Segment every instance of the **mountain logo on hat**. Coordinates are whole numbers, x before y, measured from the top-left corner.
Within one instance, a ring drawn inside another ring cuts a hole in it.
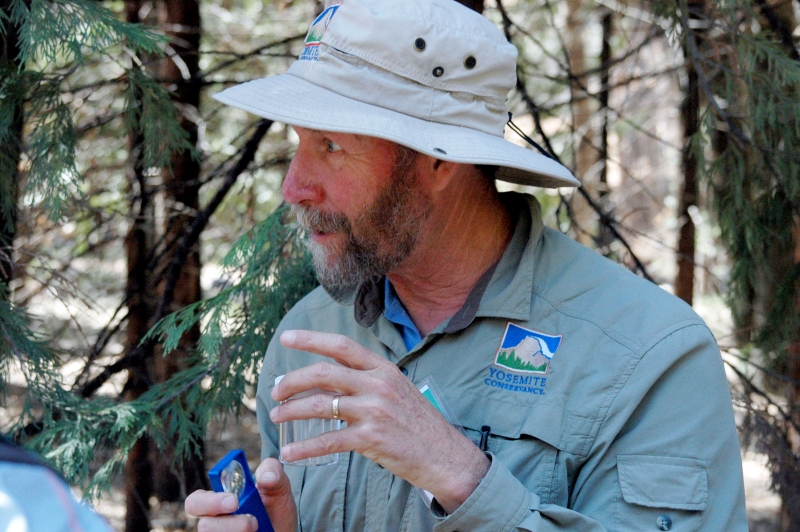
[[[539,374],[546,374],[553,356],[559,347],[563,337],[562,335],[554,336],[527,329],[512,323],[508,322],[499,348],[496,354],[494,364],[512,371]]]
[[[342,3],[329,6],[317,16],[310,26],[305,41],[305,46],[299,58],[301,60],[305,60],[318,61],[318,48],[331,20]]]

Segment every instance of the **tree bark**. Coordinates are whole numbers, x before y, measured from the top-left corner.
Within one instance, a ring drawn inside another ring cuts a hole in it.
[[[568,11],[566,43],[571,82],[571,99],[574,163],[575,176],[582,181],[585,190],[594,198],[596,190],[596,177],[590,175],[590,170],[597,160],[596,153],[592,145],[592,133],[591,128],[592,104],[586,93],[586,78],[573,76],[586,72],[586,58],[583,41],[586,11],[582,0],[567,0]],[[585,245],[594,246],[597,216],[591,206],[578,194],[573,194],[571,202],[575,229],[574,238]]]
[[[690,214],[691,208],[696,208],[698,200],[697,161],[691,147],[691,137],[697,133],[699,128],[699,119],[700,97],[698,75],[689,54],[686,43],[684,43],[684,56],[686,60],[687,85],[684,100],[681,107],[681,113],[684,130],[684,143],[682,157],[682,166],[684,177],[679,203],[678,216],[680,224],[677,247],[677,274],[675,282],[675,295],[692,306],[693,300],[695,269],[695,225]],[[705,12],[704,0],[690,0],[688,4],[690,20],[700,20]],[[695,31],[695,38],[701,33]],[[700,39],[696,39],[700,45]]]
[[[148,261],[155,238],[153,198],[143,169],[141,124],[137,124],[129,141],[129,185],[131,189],[131,211],[133,219],[124,241],[127,261],[126,295],[128,312],[125,333],[125,352],[130,353],[136,349],[149,328],[154,309],[153,280]],[[149,437],[144,436],[135,443],[128,456],[125,466],[126,517],[125,532],[142,532],[150,530],[149,511],[149,498],[153,494],[152,467],[148,457],[152,443]],[[134,400],[147,391],[152,382],[151,368],[152,350],[144,346],[147,351],[128,367],[128,378],[123,389],[123,398],[127,401]],[[127,23],[140,23],[141,0],[127,0],[125,4]]]
[[[675,282],[675,295],[690,305],[693,303],[695,256],[695,226],[690,213],[690,208],[696,206],[698,189],[697,178],[697,162],[695,156],[691,153],[690,138],[697,133],[699,109],[699,95],[697,74],[694,68],[688,63],[687,68],[688,84],[684,101],[681,108],[682,117],[684,128],[684,143],[682,161],[684,176],[683,186],[681,192],[678,214],[680,224],[677,249],[677,264],[678,270]]]
[[[22,96],[14,91],[8,99],[6,105],[13,105],[13,116],[9,135],[4,143],[0,145],[0,299],[11,297],[8,286],[14,275],[13,243],[16,235],[17,215],[17,202],[19,186],[19,165],[21,153],[24,113]],[[9,83],[19,83],[22,66],[18,56],[20,50],[18,28],[6,21],[4,34],[0,34],[0,75]],[[0,0],[0,12],[7,13],[10,7],[10,0]]]
[[[167,247],[158,268],[159,275],[158,294],[163,298],[165,290],[173,290],[169,312],[176,311],[201,299],[199,242],[194,244],[183,262],[181,271],[173,288],[167,284],[167,274],[182,235],[188,230],[199,210],[200,165],[191,152],[173,153],[170,166],[162,172],[165,194],[165,242]],[[180,111],[181,127],[187,132],[190,144],[196,147],[198,139],[197,120],[201,89],[199,62],[199,49],[201,30],[199,0],[172,0],[163,3],[163,26],[170,38],[171,50],[161,64],[161,78],[173,92],[174,100]],[[169,467],[155,467],[154,472],[154,488],[160,500],[177,500],[193,490],[207,487],[203,457],[197,456],[179,465],[179,479]],[[154,357],[154,378],[156,382],[164,382],[177,372],[185,368],[185,358],[193,350],[201,334],[197,324],[181,338],[178,348],[166,356],[162,356],[160,346],[156,346]],[[153,462],[173,460],[170,452],[153,454]]]
[[[788,386],[787,401],[794,424],[800,424],[800,383],[800,343],[800,331],[797,331],[794,339],[787,348],[789,376],[794,382]],[[792,532],[800,529],[800,491],[793,489],[782,495],[781,522],[781,528],[783,532]],[[791,451],[795,458],[800,457],[800,435],[789,422],[787,429]],[[800,220],[796,219],[793,232],[794,242],[793,265],[800,264]],[[800,313],[800,295],[796,301],[795,312]],[[798,473],[797,466],[794,470],[795,479]]]
[[[607,198],[609,193],[608,180],[609,145],[608,141],[610,118],[609,100],[610,96],[610,67],[612,54],[611,49],[611,40],[613,33],[613,10],[602,7],[602,20],[603,38],[600,59],[600,67],[601,89],[599,96],[600,112],[603,120],[600,139],[600,150],[598,159],[601,166],[598,181],[598,202],[603,211],[610,215]],[[613,235],[605,223],[600,223],[598,227],[598,234],[597,245],[606,257],[611,255],[609,246],[614,239]]]

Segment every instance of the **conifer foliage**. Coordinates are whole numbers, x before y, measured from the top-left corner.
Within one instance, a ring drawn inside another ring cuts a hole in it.
[[[159,78],[154,63],[165,58],[180,61],[169,34],[126,22],[105,3],[92,0],[0,0],[0,395],[22,388],[24,399],[10,428],[19,441],[36,449],[93,497],[118,475],[131,449],[145,434],[177,462],[199,452],[207,423],[216,415],[237,414],[243,396],[253,394],[264,351],[282,315],[316,284],[299,228],[274,197],[293,145],[286,128],[221,110],[206,96],[223,86],[281,71],[296,54],[319,2],[222,2],[248,13],[269,12],[266,35],[242,31],[248,47],[231,45],[225,16],[207,21],[223,37],[218,51],[198,46],[199,62],[171,80]],[[650,2],[495,0],[485,11],[519,50],[518,81],[508,100],[519,130],[542,143],[543,149],[577,171],[587,186],[579,192],[588,211],[559,193],[538,193],[548,220],[646,277],[667,284],[674,271],[658,272],[657,260],[641,256],[642,240],[668,254],[675,249],[638,215],[642,203],[624,204],[640,192],[664,203],[655,189],[689,177],[687,167],[651,186],[620,159],[642,155],[644,141],[677,146],[677,159],[692,167],[691,201],[682,201],[674,225],[692,221],[687,240],[700,238],[692,222],[699,211],[720,231],[714,242],[729,261],[724,275],[709,275],[725,294],[735,319],[736,338],[722,341],[731,370],[740,377],[733,399],[744,411],[743,437],[769,456],[775,486],[784,501],[785,530],[800,528],[800,281],[800,58],[795,44],[796,22],[789,0],[655,0]],[[200,164],[199,206],[179,205],[182,231],[160,232],[140,259],[154,283],[167,284],[181,273],[161,252],[194,249],[214,215],[230,235],[230,251],[212,256],[222,270],[206,298],[170,314],[172,300],[147,301],[155,324],[140,343],[113,352],[112,343],[125,329],[131,295],[112,275],[102,279],[117,289],[104,328],[85,334],[75,317],[42,327],[45,311],[26,308],[37,292],[15,293],[15,276],[40,279],[41,288],[98,306],[78,286],[94,274],[89,267],[70,277],[69,264],[99,255],[106,264],[122,256],[122,241],[140,224],[150,230],[159,215],[155,204],[177,155],[188,155]],[[164,382],[153,382],[128,402],[120,392],[99,391],[159,344],[164,355],[186,348],[182,342],[198,326],[202,332],[179,371]],[[684,96],[671,99],[693,104],[686,142],[647,124],[660,110],[634,107],[637,101],[665,107],[671,100],[653,101],[663,85]],[[702,289],[693,277],[703,267],[686,255],[680,264],[689,300]],[[82,237],[65,240],[32,234],[31,226],[70,226]],[[201,99],[190,111],[174,102],[181,83],[201,88]],[[44,259],[40,250],[12,246],[16,240],[48,242],[57,261]],[[84,336],[81,350],[60,339],[63,328]],[[588,26],[603,38],[602,50],[587,45]],[[80,367],[72,376],[64,369],[77,360]],[[224,203],[235,188],[237,204]],[[477,11],[484,3],[464,0]],[[186,119],[198,126],[187,134]],[[221,2],[202,1],[220,11]],[[685,241],[679,251],[696,247]]]
[[[12,373],[19,370],[24,378],[25,398],[11,430],[19,441],[39,451],[73,483],[85,488],[86,497],[98,496],[120,472],[130,450],[145,434],[178,462],[194,456],[202,446],[206,424],[216,413],[237,412],[245,389],[254,390],[260,362],[271,335],[284,313],[316,284],[297,226],[288,221],[283,207],[253,227],[237,241],[222,262],[230,279],[214,297],[187,307],[163,320],[142,340],[143,345],[164,339],[163,356],[174,350],[185,332],[203,321],[205,332],[183,367],[166,382],[153,384],[145,393],[128,402],[96,391],[111,377],[122,370],[143,351],[135,349],[113,363],[98,367],[96,357],[109,337],[102,334],[75,381],[65,382],[63,368],[70,357],[57,351],[31,315],[7,300],[0,301],[0,392],[7,391]],[[171,165],[176,154],[193,151],[167,87],[148,70],[148,62],[164,55],[166,38],[142,26],[120,22],[118,16],[98,3],[79,0],[59,1],[11,0],[2,4],[0,37],[19,39],[13,55],[3,62],[0,78],[0,140],[4,186],[20,167],[24,184],[19,193],[4,193],[1,202],[7,219],[14,219],[19,200],[29,215],[49,217],[55,224],[92,215],[92,199],[86,194],[88,167],[80,168],[75,156],[94,134],[136,139],[137,164],[146,178]],[[259,123],[237,164],[223,163],[216,173],[226,178],[211,201],[192,220],[187,235],[196,237],[240,174],[246,170],[271,123]],[[67,95],[106,87],[111,109],[86,123],[76,124],[76,112]],[[18,109],[24,108],[24,131],[16,130]],[[185,238],[170,243],[179,248],[193,245]],[[111,62],[115,68],[98,73],[102,62]],[[10,245],[2,247],[8,263],[12,262]],[[9,275],[0,287],[8,294]],[[120,131],[100,130],[107,125]]]

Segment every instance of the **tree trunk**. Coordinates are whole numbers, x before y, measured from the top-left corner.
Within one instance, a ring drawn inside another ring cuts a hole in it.
[[[140,344],[158,312],[159,301],[165,298],[172,303],[164,310],[172,312],[200,300],[200,258],[197,244],[181,262],[181,270],[174,285],[168,285],[167,276],[175,258],[178,243],[196,215],[199,207],[200,165],[189,152],[172,154],[170,167],[162,171],[165,227],[156,227],[155,190],[147,185],[140,159],[141,137],[131,138],[132,170],[131,182],[136,202],[131,209],[136,215],[125,241],[128,260],[127,292],[129,313],[126,334],[127,349],[144,349],[131,369],[125,389],[125,398],[129,400],[142,395],[152,384],[163,382],[185,367],[183,360],[194,347],[200,334],[199,327],[194,327],[182,338],[178,349],[164,357],[161,345]],[[149,498],[154,495],[161,501],[176,501],[195,489],[208,487],[203,457],[199,456],[173,466],[174,454],[171,449],[160,449],[146,436],[138,442],[130,454],[126,467],[127,479],[126,501],[127,505],[126,532],[149,530]],[[175,0],[158,5],[159,23],[171,38],[168,58],[160,61],[156,74],[173,92],[175,105],[180,109],[181,124],[193,146],[197,144],[198,130],[196,123],[200,98],[199,67],[200,17],[198,0]],[[125,4],[128,22],[140,22],[141,0],[128,0]],[[157,248],[156,241],[164,242]]]
[[[789,376],[793,381],[787,387],[787,403],[794,426],[788,422],[787,432],[794,466],[789,472],[784,472],[784,476],[789,476],[793,482],[785,489],[781,490],[782,504],[780,525],[783,532],[794,532],[800,530],[800,490],[798,490],[798,477],[800,477],[800,468],[797,464],[800,457],[800,434],[793,428],[800,424],[800,330],[797,330],[787,346],[787,365]],[[762,24],[771,29],[793,60],[800,61],[800,55],[795,47],[793,35],[798,27],[792,3],[779,0],[756,0],[763,19]],[[778,263],[778,267],[773,270],[787,274],[800,263],[800,219],[794,215],[793,242],[793,252],[790,259],[784,256],[775,257],[772,263]],[[800,297],[795,290],[796,300],[795,312],[800,313]],[[796,98],[796,94],[791,94],[788,98]]]
[[[575,175],[582,181],[584,189],[593,197],[596,190],[596,178],[590,174],[590,170],[595,163],[597,158],[592,142],[591,120],[592,110],[591,100],[587,97],[586,90],[587,78],[583,76],[579,78],[571,76],[571,99],[574,162]],[[586,62],[583,38],[584,34],[586,10],[582,0],[567,0],[568,10],[566,43],[570,74],[582,75],[586,70]],[[593,209],[578,193],[572,195],[572,210],[575,229],[574,238],[585,245],[591,246],[595,243],[596,215]]]
[[[678,216],[680,223],[677,251],[677,262],[678,270],[675,282],[675,295],[690,305],[693,305],[695,257],[695,226],[689,211],[690,207],[696,207],[697,199],[696,159],[690,152],[689,137],[696,133],[697,121],[697,76],[693,69],[689,67],[689,87],[682,108],[685,130],[685,143],[683,151],[683,160],[684,180],[680,198]]]
[[[800,383],[800,344],[800,331],[797,331],[795,338],[787,348],[789,376],[794,382],[788,386],[787,401],[794,424],[800,425]],[[781,527],[783,532],[792,532],[800,529],[800,490],[795,488],[782,498]],[[795,458],[800,457],[800,436],[791,424],[788,424],[788,433],[791,451]],[[795,265],[800,264],[800,220],[795,219],[794,234],[794,246],[793,261]],[[800,297],[797,298],[795,312],[800,313]],[[795,476],[799,468],[795,468]]]
[[[613,10],[602,7],[602,19],[603,37],[600,64],[601,90],[599,96],[600,112],[603,120],[600,139],[600,150],[598,160],[600,167],[598,186],[598,203],[603,210],[610,215],[607,198],[609,192],[608,179],[609,145],[608,141],[610,117],[609,101],[610,97],[610,65],[612,56],[611,51],[611,40],[613,32]],[[613,235],[605,224],[599,223],[597,244],[604,255],[610,256],[611,252],[609,246],[614,239]]]
[[[13,245],[16,234],[17,212],[17,202],[19,186],[19,171],[18,167],[20,159],[24,116],[22,96],[11,90],[10,95],[5,104],[13,106],[13,116],[9,135],[4,143],[0,145],[0,300],[10,297],[8,286],[14,275]],[[6,83],[18,83],[22,65],[18,58],[19,50],[19,39],[18,28],[6,21],[4,34],[0,34],[0,74]],[[0,0],[0,13],[7,13],[10,6],[10,0]]]
[[[695,259],[695,226],[689,211],[692,207],[696,208],[698,192],[697,173],[697,161],[690,144],[692,136],[698,132],[699,109],[700,103],[698,76],[688,52],[687,46],[684,42],[684,54],[688,81],[684,100],[681,107],[681,113],[684,130],[684,142],[682,158],[682,167],[685,174],[679,202],[678,218],[680,224],[677,249],[677,274],[675,282],[675,294],[691,306],[693,302]],[[704,13],[703,0],[689,2],[690,18],[697,18],[696,10]]]
[[[154,211],[151,191],[146,179],[143,166],[141,125],[137,124],[129,141],[129,179],[132,201],[130,208],[133,218],[124,242],[127,259],[126,295],[128,312],[125,333],[125,352],[129,353],[138,348],[149,327],[154,310],[155,302],[151,268],[147,265],[155,238]],[[145,435],[135,443],[128,456],[125,467],[126,517],[125,532],[142,532],[150,530],[149,513],[149,498],[153,494],[152,467],[148,457],[153,442]],[[128,369],[128,378],[123,390],[123,398],[127,401],[133,400],[145,393],[152,383],[151,367],[152,350],[145,345],[145,350]],[[138,24],[142,0],[126,0],[126,22]]]
[[[201,300],[199,243],[195,244],[182,262],[181,271],[174,286],[169,286],[167,273],[174,262],[179,240],[188,229],[199,211],[200,165],[191,152],[173,153],[170,167],[162,172],[165,189],[165,237],[166,249],[159,267],[158,297],[164,297],[166,291],[172,291],[170,313]],[[173,90],[174,100],[180,111],[181,126],[188,134],[191,145],[196,147],[198,139],[197,120],[201,88],[199,76],[199,48],[201,28],[199,0],[171,0],[163,4],[164,13],[163,26],[170,37],[171,47],[169,57],[161,61],[161,79]],[[154,486],[156,494],[161,500],[177,500],[193,490],[207,487],[203,457],[199,456],[181,464],[178,472],[182,478],[176,478],[171,468],[157,467],[154,471]],[[154,377],[156,382],[164,382],[177,372],[185,368],[184,359],[193,350],[200,335],[200,330],[197,324],[182,337],[178,348],[165,357],[161,355],[161,348],[157,345],[154,360]],[[170,452],[153,455],[153,462],[173,460]]]

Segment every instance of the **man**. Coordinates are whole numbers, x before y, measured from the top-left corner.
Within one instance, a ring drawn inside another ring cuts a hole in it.
[[[308,232],[321,287],[313,292],[286,315],[267,352],[259,382],[258,405],[264,460],[256,472],[260,493],[276,530],[539,531],[669,530],[746,531],[740,458],[726,378],[713,336],[690,308],[651,284],[542,225],[539,205],[531,196],[497,194],[493,179],[550,187],[578,185],[566,169],[544,157],[506,142],[502,135],[507,116],[504,101],[514,83],[516,51],[490,22],[451,0],[348,0],[328,7],[312,24],[303,53],[285,75],[255,81],[222,92],[220,101],[294,125],[300,144],[284,181],[283,194]],[[227,516],[237,505],[232,495],[196,492],[185,501],[188,513],[200,516],[199,530],[256,530],[249,516]],[[313,417],[344,419],[348,427],[278,449],[276,423]],[[454,428],[417,389],[426,377],[434,380],[467,435]],[[282,466],[275,458],[291,461],[341,452],[338,464],[324,467]],[[295,394],[316,388],[324,392],[282,403]]]

